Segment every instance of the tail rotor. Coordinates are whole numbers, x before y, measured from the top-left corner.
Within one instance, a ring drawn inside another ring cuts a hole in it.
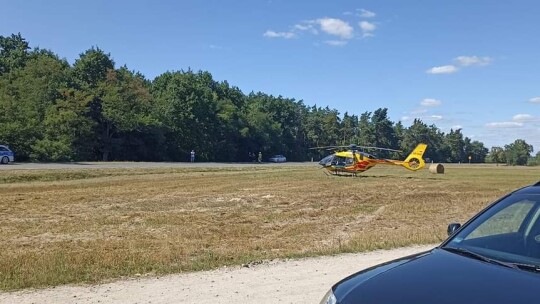
[[[418,144],[414,150],[407,157],[401,164],[404,167],[412,171],[416,171],[421,169],[425,167],[425,162],[423,158],[423,155],[428,145],[424,144]]]

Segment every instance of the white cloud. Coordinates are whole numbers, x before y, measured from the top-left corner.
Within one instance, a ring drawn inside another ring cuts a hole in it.
[[[295,38],[296,36],[296,34],[292,32],[276,32],[271,30],[267,30],[263,35],[264,37],[273,38],[281,38],[288,39]]]
[[[452,130],[456,130],[461,129],[464,127],[461,125],[455,125],[451,127]]]
[[[536,119],[531,115],[527,114],[526,114],[516,114],[518,115],[514,115],[512,119],[515,122],[523,122],[532,121]]]
[[[433,107],[441,105],[442,102],[439,100],[431,98],[426,98],[421,101],[421,105],[424,106],[429,107]]]
[[[352,39],[354,31],[352,27],[347,22],[340,19],[324,17],[315,21],[319,24],[322,31],[328,34],[340,37],[342,39]]]
[[[459,65],[464,66],[484,66],[489,64],[492,62],[492,58],[488,57],[468,56],[460,56],[454,59]]]
[[[376,25],[373,23],[371,23],[366,21],[363,21],[359,22],[359,27],[361,28],[363,35],[363,37],[367,37],[374,36],[372,32],[376,29]]]
[[[292,29],[293,33],[295,30],[296,32],[301,31],[299,32],[304,32],[308,31],[313,34],[316,35],[318,34],[318,30],[315,28],[315,24],[316,25],[314,21],[304,21],[303,23],[295,24]]]
[[[418,115],[419,114],[424,114],[428,112],[428,110],[426,109],[417,109],[412,111],[411,110],[410,114]]]
[[[344,46],[349,42],[346,40],[326,40],[328,41],[324,41],[324,43],[333,46]]]
[[[540,97],[535,97],[533,98],[532,98],[528,101],[531,103],[536,103],[540,104]]]
[[[443,116],[439,115],[432,115],[428,116],[422,117],[427,120],[438,121],[443,119]]]
[[[443,119],[443,116],[441,115],[417,115],[414,113],[410,113],[414,115],[415,116],[402,116],[401,119],[403,121],[410,121],[414,119],[420,119],[424,121],[439,121]]]
[[[373,12],[365,9],[360,9],[358,15],[363,18],[372,18],[376,16],[377,15]]]
[[[312,28],[313,26],[310,24],[295,24],[293,27],[294,29],[302,31],[308,30]]]
[[[317,35],[321,33],[327,34],[335,38],[320,42],[333,46],[343,46],[349,43],[346,41],[359,36],[357,29],[344,19],[325,17],[320,19],[305,20],[297,23],[291,26],[288,31],[279,32],[271,30],[267,30],[263,35],[263,37],[289,39],[296,38],[305,34],[310,34]],[[367,37],[374,36],[373,32],[377,29],[377,25],[374,23],[366,21],[361,21],[357,24],[359,25],[362,37]],[[371,18],[377,15],[375,13],[364,9],[357,9],[354,13],[346,12],[343,14],[348,15],[353,14],[367,18]]]
[[[487,122],[486,127],[491,128],[521,128],[523,125],[523,123],[519,122],[494,122],[492,123],[488,123]]]
[[[484,66],[489,64],[494,60],[489,57],[467,56],[459,56],[453,59],[456,65],[447,65],[434,67],[426,71],[427,73],[434,74],[444,74],[455,73],[460,69],[456,66],[464,67],[462,68],[473,66]],[[540,104],[540,99],[539,102]]]
[[[446,65],[444,66],[433,67],[433,68],[427,70],[426,73],[433,74],[447,74],[454,73],[458,71],[458,68],[452,65]]]

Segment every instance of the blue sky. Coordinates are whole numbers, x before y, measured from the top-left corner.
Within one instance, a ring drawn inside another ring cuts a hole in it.
[[[98,46],[111,54],[118,66],[126,64],[130,69],[139,71],[151,79],[168,70],[209,70],[217,81],[226,80],[246,92],[257,91],[303,100],[306,105],[330,106],[344,113],[359,114],[382,107],[388,108],[391,121],[401,120],[407,127],[415,116],[447,133],[451,128],[462,128],[465,135],[485,143],[488,148],[508,144],[519,138],[524,139],[538,151],[540,147],[540,22],[540,2],[494,0],[430,1],[337,0],[333,1],[254,0],[110,1],[38,1],[34,0],[16,1],[0,0],[3,15],[0,19],[0,36],[20,32],[33,46],[50,49],[73,63],[80,53],[93,46]]]

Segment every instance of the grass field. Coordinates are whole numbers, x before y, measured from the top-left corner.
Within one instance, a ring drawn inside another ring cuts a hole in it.
[[[434,175],[425,170],[413,173],[397,167],[377,167],[359,177],[328,177],[314,165],[290,166],[267,167],[160,169],[34,170],[2,171],[0,179],[0,290],[9,290],[83,282],[95,282],[127,276],[161,274],[209,269],[225,265],[242,264],[264,259],[323,255],[438,242],[446,238],[446,227],[449,222],[463,222],[494,200],[507,192],[540,180],[540,168],[448,165],[444,175]]]

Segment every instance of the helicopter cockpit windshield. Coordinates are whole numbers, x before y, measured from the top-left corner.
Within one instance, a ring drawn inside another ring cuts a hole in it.
[[[326,167],[331,165],[334,157],[334,155],[330,155],[325,157],[319,161],[319,164]]]

